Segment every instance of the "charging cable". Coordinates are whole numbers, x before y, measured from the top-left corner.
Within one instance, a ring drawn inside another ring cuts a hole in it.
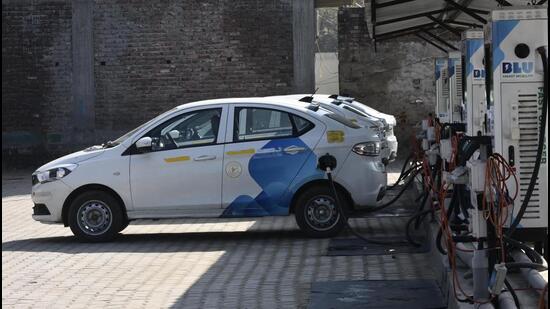
[[[332,175],[332,171],[337,167],[337,161],[335,157],[327,153],[318,159],[318,167],[326,172],[327,176],[335,202],[337,210],[342,217],[345,226],[353,235],[367,243],[383,245],[394,244],[401,244],[406,243],[406,241],[392,242],[388,242],[377,240],[369,239],[365,237],[358,232],[349,225],[348,218],[345,210],[341,205],[336,188]]]

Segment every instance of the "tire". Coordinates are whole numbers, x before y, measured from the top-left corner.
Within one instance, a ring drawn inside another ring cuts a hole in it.
[[[127,228],[130,222],[128,219],[124,219],[121,226],[120,227],[118,232],[122,232],[125,228]]]
[[[68,220],[71,230],[78,240],[86,242],[104,242],[112,240],[124,227],[125,218],[123,212],[122,206],[117,199],[107,192],[96,190],[83,192],[73,200],[70,206]]]
[[[315,238],[326,238],[338,235],[345,226],[344,220],[338,211],[329,185],[318,185],[308,189],[300,194],[300,196],[296,199],[295,212],[296,221],[301,230],[310,237]],[[350,209],[348,201],[343,191],[339,190],[338,195],[341,206],[344,210]]]

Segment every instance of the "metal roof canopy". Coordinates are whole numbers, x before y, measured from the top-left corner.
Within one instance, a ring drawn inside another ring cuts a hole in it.
[[[461,31],[470,28],[482,28],[487,21],[487,17],[491,10],[504,6],[531,5],[542,5],[548,0],[370,0],[370,4],[365,7],[367,25],[376,50],[376,42],[387,40],[407,35],[414,35],[445,52],[459,49],[445,40],[442,35],[449,34],[459,40]]]

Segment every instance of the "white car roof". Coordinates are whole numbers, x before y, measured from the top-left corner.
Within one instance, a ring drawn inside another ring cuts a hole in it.
[[[335,99],[329,98],[329,95],[319,95],[317,94],[313,96],[314,102],[317,102],[323,104],[327,106],[333,106],[332,103]],[[358,108],[347,103],[348,106],[359,111],[359,112],[364,113],[368,115],[367,119],[369,119],[369,121],[382,121],[383,117],[380,116],[378,112],[374,113],[365,113],[365,112],[358,109]],[[307,96],[311,96],[312,95],[300,94],[291,94],[293,95],[277,96],[270,97],[273,98],[282,99],[291,98],[297,100]],[[338,105],[334,105],[334,109],[338,109]]]
[[[232,98],[214,99],[198,101],[182,104],[174,108],[176,110],[180,110],[198,107],[203,107],[211,105],[230,104],[263,104],[288,108],[301,112],[316,118],[323,119],[321,116],[332,111],[324,109],[322,106],[316,111],[312,110],[308,108],[309,104],[305,102],[299,102],[297,98],[281,96],[279,97],[252,97]],[[298,103],[304,103],[302,104],[296,104]]]
[[[358,101],[354,100],[353,102],[348,103],[348,105],[351,105],[358,109],[360,109],[364,112],[374,117],[384,119],[388,123],[395,126],[396,122],[395,117],[392,115],[383,113],[362,103]],[[313,94],[314,100],[329,103],[334,100],[328,97],[331,95],[325,94]],[[277,96],[274,97],[278,98],[283,98],[287,97],[289,98],[298,99],[302,98],[306,96],[311,96],[311,94],[291,94],[293,95]]]
[[[216,105],[225,104],[238,104],[242,103],[247,104],[262,104],[262,103],[284,107],[290,107],[294,109],[307,110],[307,104],[302,107],[294,104],[296,100],[292,98],[287,98],[283,97],[279,98],[265,97],[244,97],[242,98],[232,98],[214,99],[198,101],[182,104],[176,107],[176,109],[184,109],[196,107],[201,106]]]

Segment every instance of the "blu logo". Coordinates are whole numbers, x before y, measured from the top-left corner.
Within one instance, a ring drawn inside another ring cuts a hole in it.
[[[502,71],[504,74],[508,74],[512,73],[517,74],[522,73],[526,74],[531,73],[533,72],[534,64],[533,62],[503,62],[502,65]]]
[[[483,69],[474,69],[473,72],[473,77],[476,78],[485,78],[485,70]]]

